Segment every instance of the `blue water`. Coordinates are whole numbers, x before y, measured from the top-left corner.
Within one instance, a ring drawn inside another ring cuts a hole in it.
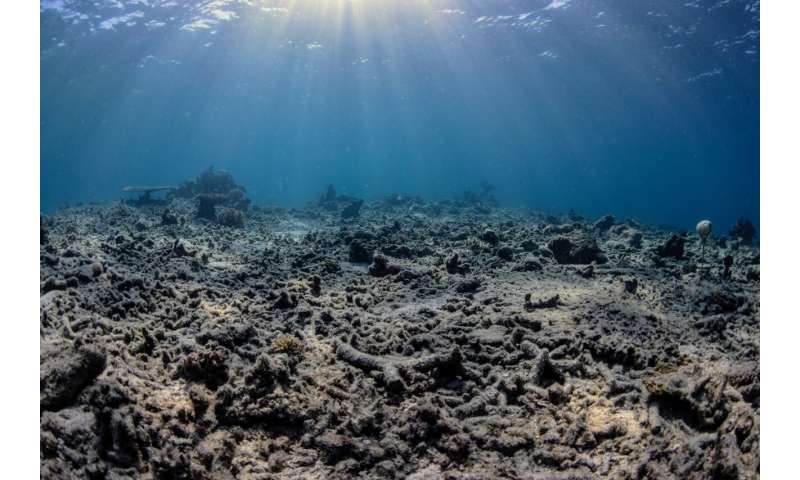
[[[47,213],[65,204],[120,199],[122,186],[134,184],[177,184],[211,166],[231,171],[255,202],[297,206],[316,199],[330,182],[342,193],[376,199],[395,192],[445,200],[486,181],[496,185],[500,204],[565,212],[571,209],[590,216],[608,213],[687,228],[708,217],[724,231],[740,216],[759,221],[759,1],[647,1],[545,0],[537,1],[333,0],[176,2],[153,0],[41,1],[41,210]]]

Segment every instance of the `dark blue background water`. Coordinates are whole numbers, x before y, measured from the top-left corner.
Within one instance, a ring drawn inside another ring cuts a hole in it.
[[[255,201],[299,205],[317,198],[329,182],[342,192],[374,199],[395,192],[447,199],[486,180],[496,185],[501,204],[598,215],[604,213],[690,228],[700,218],[710,218],[724,231],[741,215],[759,221],[759,4],[752,1],[449,1],[312,0],[172,2],[153,0],[95,2],[47,1],[41,3],[41,208],[45,213],[65,203],[118,199],[125,184],[176,184],[210,166],[230,170]]]

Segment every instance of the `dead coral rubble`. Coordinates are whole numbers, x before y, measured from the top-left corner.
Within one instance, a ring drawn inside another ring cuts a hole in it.
[[[279,478],[449,478],[698,479],[759,477],[760,413],[758,248],[739,240],[702,246],[680,235],[627,220],[589,222],[575,213],[551,218],[540,213],[496,208],[490,184],[455,201],[431,202],[402,195],[361,206],[358,216],[342,219],[342,211],[354,201],[331,190],[304,209],[252,208],[236,229],[218,225],[226,209],[244,212],[230,174],[211,170],[170,193],[166,205],[87,205],[58,211],[41,222],[40,269],[40,457],[42,478],[264,479]],[[197,219],[196,208],[203,195],[218,195],[212,219]]]

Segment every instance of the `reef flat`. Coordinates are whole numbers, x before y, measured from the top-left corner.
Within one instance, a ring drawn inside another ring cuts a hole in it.
[[[253,205],[225,173],[211,173],[170,190],[166,200],[142,199],[64,208],[41,220],[40,386],[41,478],[271,479],[284,478],[532,479],[759,478],[759,253],[746,222],[702,245],[698,237],[608,216],[598,220],[495,207],[489,188],[455,201],[437,202],[397,195],[373,203],[338,195],[333,188],[302,210]]]

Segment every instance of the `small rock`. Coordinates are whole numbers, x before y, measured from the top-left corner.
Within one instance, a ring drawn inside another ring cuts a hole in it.
[[[289,309],[297,307],[298,303],[297,298],[293,295],[291,295],[285,291],[281,291],[278,298],[272,307],[279,309]]]
[[[595,222],[593,226],[594,229],[601,232],[605,232],[615,225],[615,217],[609,214],[602,217]]]
[[[165,209],[161,217],[161,224],[166,226],[167,225],[178,225],[178,217],[174,214],[168,209]]]
[[[389,264],[387,257],[381,254],[375,254],[373,257],[373,261],[368,270],[369,274],[377,277],[381,277],[398,273],[401,270],[397,266]]]
[[[454,253],[446,260],[445,265],[446,271],[450,274],[461,274],[465,273],[469,271],[468,265],[461,264],[460,259],[458,253]]]
[[[202,383],[212,389],[216,389],[228,380],[227,350],[221,347],[205,347],[191,353],[184,358],[176,373],[177,376],[191,381]]]
[[[548,242],[548,248],[552,253],[554,257],[559,264],[591,264],[592,262],[605,263],[607,260],[594,239],[589,237],[580,237],[576,239],[572,239],[567,237],[557,237]]]
[[[554,308],[560,305],[560,296],[556,294],[546,298],[533,301],[531,299],[531,295],[529,292],[525,297],[525,306],[526,310],[532,310],[546,308]]]
[[[479,238],[490,245],[495,246],[499,243],[499,237],[494,231],[490,229],[485,229],[482,233]]]
[[[537,243],[533,240],[529,239],[527,239],[520,244],[520,249],[521,247],[523,251],[528,252],[535,253],[539,251],[539,247]]]
[[[500,258],[506,261],[510,261],[514,259],[513,258],[514,250],[508,246],[504,246],[499,248],[495,251],[495,255]]]
[[[635,294],[638,288],[638,280],[634,277],[626,277],[622,279],[623,287],[625,292],[631,294]]]
[[[729,230],[729,237],[740,240],[743,245],[752,245],[755,234],[755,228],[751,221],[743,218],[739,218],[734,226]]]
[[[360,214],[360,210],[364,202],[363,200],[356,200],[342,210],[341,215],[341,219],[351,219],[358,218]]]
[[[58,410],[70,404],[80,392],[102,373],[106,366],[106,353],[98,347],[86,345],[61,352],[58,356],[47,359],[40,367],[40,406],[42,410]]]
[[[540,271],[544,268],[542,265],[537,259],[528,257],[524,259],[513,268],[514,271],[521,271],[525,272]]]
[[[349,245],[349,261],[356,263],[368,263],[372,261],[372,251],[368,248],[366,244],[361,241],[355,238]]]
[[[141,232],[146,230],[150,227],[149,226],[143,219],[139,219],[134,225],[134,227],[137,231]]]
[[[480,288],[481,284],[480,280],[476,278],[472,278],[457,283],[455,288],[456,292],[461,293],[471,293],[476,291]]]
[[[668,258],[681,259],[684,257],[685,243],[685,238],[677,235],[673,235],[662,244],[656,247],[655,251],[658,256],[663,258],[667,257]]]
[[[179,239],[176,239],[173,245],[172,251],[176,256],[181,257],[193,257],[196,253],[189,243]]]

